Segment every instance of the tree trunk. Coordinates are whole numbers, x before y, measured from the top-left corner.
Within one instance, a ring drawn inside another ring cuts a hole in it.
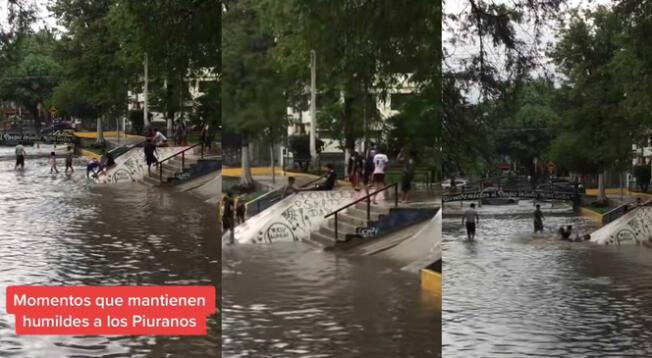
[[[102,117],[101,116],[97,118],[96,131],[97,129],[96,142],[98,144],[103,144],[104,142]]]
[[[602,171],[598,176],[598,196],[597,200],[600,201],[605,201],[607,200],[605,184],[605,171]]]
[[[240,180],[240,183],[245,186],[253,186],[254,184],[253,176],[252,176],[250,163],[249,152],[249,144],[248,139],[244,135],[243,137],[241,155],[241,162],[242,172]]]
[[[273,142],[270,146],[270,157],[271,161],[272,179],[272,183],[274,184],[276,183],[275,170],[275,159],[274,150],[274,146]]]

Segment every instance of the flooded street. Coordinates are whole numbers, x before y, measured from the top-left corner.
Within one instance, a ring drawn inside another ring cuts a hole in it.
[[[574,243],[559,241],[552,232],[561,226],[571,225],[581,234],[590,232],[597,227],[587,219],[570,213],[545,213],[544,225],[550,237],[534,237],[530,203],[516,206],[484,206],[479,210],[480,220],[476,242],[467,242],[460,216],[450,216],[444,209],[443,246],[445,280],[444,287],[443,355],[453,357],[522,357],[526,356],[549,357],[648,357],[652,355],[652,250],[634,246],[597,246],[588,242]]]
[[[421,291],[418,275],[398,270],[392,263],[373,257],[347,257],[321,251],[301,242],[278,242],[271,244],[244,244],[224,247],[223,284],[223,357],[440,357],[441,314],[435,309],[434,297]]]
[[[13,316],[6,315],[5,286],[14,285],[217,285],[220,277],[220,247],[216,213],[212,208],[187,195],[135,184],[102,186],[92,185],[86,178],[85,160],[77,160],[74,176],[68,177],[63,174],[63,158],[59,162],[60,175],[50,175],[46,159],[27,159],[25,172],[15,172],[13,161],[0,161],[0,235],[2,242],[0,251],[0,357],[196,357],[219,356],[220,329],[217,317],[209,317],[209,335],[200,337],[58,336],[14,336]],[[1,148],[0,154],[14,153],[12,148]]]

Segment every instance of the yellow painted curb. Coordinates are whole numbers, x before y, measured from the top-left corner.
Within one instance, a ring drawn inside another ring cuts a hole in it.
[[[580,207],[580,213],[583,217],[584,216],[601,225],[602,223],[602,214],[599,213],[590,209],[584,207]]]
[[[87,150],[81,149],[79,149],[80,155],[86,157],[90,159],[95,159],[99,161],[101,160],[101,156],[93,152]]]
[[[441,274],[435,271],[428,269],[422,269],[420,273],[421,282],[421,286],[422,290],[431,292],[435,294],[436,298],[435,298],[438,310],[441,310],[442,290],[442,278]]]
[[[91,132],[74,132],[74,136],[81,138],[92,139],[97,138],[97,133],[98,132],[95,131]],[[104,131],[103,134],[106,137],[117,137],[119,133],[119,132],[115,131]],[[128,138],[141,138],[145,139],[145,137],[137,135],[127,134],[126,135],[127,139]],[[124,132],[120,132],[120,136],[125,136]]]
[[[631,191],[627,189],[623,189],[622,193],[625,195],[636,196],[640,196],[651,197],[652,199],[652,194],[636,192],[635,191]],[[611,195],[617,195],[621,194],[621,189],[619,188],[609,188],[605,189],[606,194]],[[598,189],[586,189],[586,195],[591,196],[597,196],[598,194]]]

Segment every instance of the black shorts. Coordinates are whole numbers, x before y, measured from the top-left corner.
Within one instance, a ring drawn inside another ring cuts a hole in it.
[[[413,179],[413,175],[411,174],[404,174],[404,175],[401,182],[401,187],[402,191],[410,191],[412,188],[411,184],[412,184]]]
[[[157,163],[157,159],[156,158],[152,156],[148,156],[147,158],[146,156],[146,161],[148,166],[151,166],[149,165],[153,164]]]
[[[17,155],[16,160],[16,165],[22,165],[20,166],[24,165],[24,156],[22,155]]]
[[[385,180],[385,174],[383,173],[377,173],[373,174],[373,181],[376,182],[384,182]]]
[[[473,222],[466,222],[466,227],[468,235],[469,234],[475,234],[476,230],[476,224]]]

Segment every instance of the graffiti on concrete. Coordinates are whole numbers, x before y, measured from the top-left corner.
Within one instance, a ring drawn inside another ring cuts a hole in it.
[[[341,190],[337,191],[315,191],[298,193],[279,202],[251,218],[244,224],[236,228],[235,236],[238,241],[244,242],[297,241],[309,237],[311,231],[316,230],[324,220],[324,216],[350,202],[355,199],[355,192],[351,190]]]
[[[652,241],[652,208],[645,207],[634,210],[600,229],[592,234],[592,241],[601,244],[615,245],[628,244],[635,244],[648,243]]]
[[[272,242],[278,240],[285,240],[292,239],[297,240],[293,233],[292,229],[287,225],[283,223],[275,223],[269,226],[265,234],[265,238],[267,242]]]
[[[356,230],[356,234],[361,237],[364,238],[371,238],[377,236],[379,232],[379,228],[377,227],[366,227],[364,228],[357,228]]]
[[[143,149],[139,147],[135,147],[116,159],[116,165],[107,171],[107,175],[102,175],[95,179],[96,182],[101,183],[118,183],[142,181],[148,172]],[[158,158],[165,158],[178,152],[184,149],[184,147],[157,147]],[[157,168],[152,167],[152,171]]]

